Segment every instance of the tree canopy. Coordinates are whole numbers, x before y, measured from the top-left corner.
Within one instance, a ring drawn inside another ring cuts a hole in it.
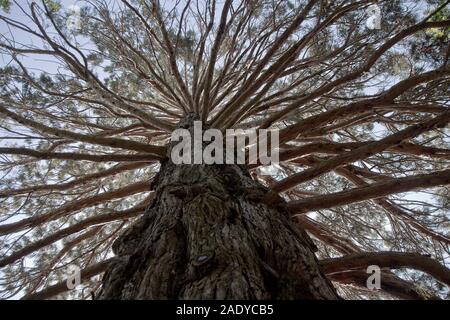
[[[83,268],[82,277],[91,288],[99,288],[99,277],[112,257],[111,244],[145,209],[152,200],[152,182],[176,124],[188,114],[196,114],[212,128],[280,129],[280,164],[270,167],[250,166],[253,178],[274,191],[264,201],[272,202],[275,192],[285,198],[293,219],[314,238],[326,274],[335,282],[344,298],[386,297],[446,297],[450,283],[447,266],[449,262],[450,144],[448,125],[450,118],[450,32],[449,1],[348,0],[220,0],[95,0],[74,2],[79,11],[64,10],[71,1],[1,1],[0,72],[0,298],[53,297],[61,294],[74,298],[90,298],[79,290],[69,291],[62,283],[71,264]],[[382,292],[364,289],[367,275],[362,267],[373,264],[381,266],[389,283]],[[381,9],[380,29],[367,24],[373,4]]]

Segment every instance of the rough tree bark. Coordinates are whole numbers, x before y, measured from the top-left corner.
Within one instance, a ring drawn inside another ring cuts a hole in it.
[[[284,201],[269,206],[260,201],[267,192],[263,186],[253,180],[243,165],[175,165],[168,159],[161,163],[160,173],[154,183],[155,197],[142,219],[127,230],[113,245],[113,250],[117,258],[105,273],[99,299],[339,299],[330,281],[322,273],[314,253],[315,247],[308,235],[292,223]]]

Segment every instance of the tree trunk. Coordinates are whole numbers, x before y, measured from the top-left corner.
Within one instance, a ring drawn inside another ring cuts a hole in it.
[[[105,274],[99,299],[338,299],[337,295],[331,283],[320,270],[314,254],[314,246],[307,234],[292,223],[283,200],[270,206],[260,202],[267,189],[253,180],[244,167],[236,165],[175,165],[169,159],[161,164],[160,172],[154,184],[156,196],[141,220],[127,230],[113,245],[113,250],[118,258]]]

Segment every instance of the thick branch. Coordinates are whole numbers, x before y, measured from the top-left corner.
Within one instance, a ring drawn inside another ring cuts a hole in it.
[[[21,300],[42,300],[50,298],[65,292],[69,290],[67,286],[67,279],[60,282],[36,293],[29,295],[24,296]],[[80,272],[81,281],[85,281],[99,274],[103,273],[114,259],[115,258],[111,258],[106,260],[92,265],[84,269]]]
[[[165,148],[160,146],[154,146],[130,140],[126,140],[115,138],[108,138],[96,136],[90,136],[46,126],[33,120],[25,118],[17,114],[10,111],[0,104],[0,113],[1,113],[24,125],[24,126],[33,128],[41,132],[47,133],[56,136],[71,139],[78,141],[106,146],[113,148],[118,148],[150,153],[160,156],[164,156],[165,152]]]
[[[366,158],[383,151],[395,145],[399,145],[403,140],[418,136],[419,135],[434,128],[447,124],[450,120],[450,110],[449,110],[434,118],[419,124],[413,125],[394,134],[388,136],[380,140],[362,146],[354,150],[332,158],[328,160],[324,161],[313,167],[304,171],[295,174],[280,181],[271,187],[272,189],[277,192],[285,191],[301,183],[308,181],[334,169],[341,165],[354,162]]]
[[[288,115],[289,113],[303,105],[307,102],[313,99],[329,92],[333,89],[348,82],[356,79],[361,76],[364,72],[368,72],[381,56],[392,47],[403,39],[421,30],[429,28],[435,28],[446,27],[450,25],[450,20],[434,22],[423,22],[415,25],[400,32],[395,36],[390,39],[378,49],[374,53],[363,66],[362,66],[355,71],[348,74],[332,82],[326,84],[310,94],[301,97],[282,110],[278,112],[267,120],[262,127],[267,128],[276,121],[280,120],[284,116]],[[300,132],[302,131],[295,130],[298,125],[293,125],[291,129],[296,132]]]
[[[429,174],[417,175],[404,178],[392,179],[368,185],[364,187],[356,188],[340,192],[323,195],[290,202],[288,206],[292,213],[297,214],[340,206],[386,196],[394,194],[406,192],[421,188],[429,188],[441,185],[445,185],[450,183],[450,169],[448,170],[440,171]]]
[[[130,218],[142,214],[148,204],[142,204],[124,211],[108,213],[89,218],[68,227],[60,230],[52,234],[26,246],[26,247],[14,252],[10,255],[5,257],[0,260],[0,268],[1,268],[18,260],[23,257],[70,235],[86,229],[87,228],[94,225],[103,224],[108,222]]]
[[[424,290],[418,288],[412,284],[388,272],[381,272],[381,290],[386,292],[401,299],[412,300],[417,300],[440,299]],[[326,275],[330,280],[347,284],[356,285],[363,288],[367,288],[367,279],[369,274],[362,270],[353,270]]]
[[[102,154],[98,155],[96,154],[70,153],[56,153],[52,152],[40,151],[24,148],[0,148],[0,154],[8,154],[21,155],[33,157],[42,160],[54,159],[67,160],[75,160],[73,161],[82,160],[96,162],[107,162],[111,161],[118,162],[130,162],[134,161],[153,162],[160,159],[152,154]]]
[[[100,203],[109,200],[120,198],[147,191],[150,191],[150,181],[143,181],[128,185],[122,188],[102,193],[79,200],[72,201],[64,205],[53,211],[47,213],[26,218],[16,222],[0,225],[0,235],[8,234],[32,227],[36,225],[55,220],[63,216]]]
[[[404,221],[418,231],[429,236],[433,239],[440,242],[450,245],[450,239],[430,229],[395,205],[383,198],[373,199],[373,202],[381,207],[389,213],[394,215],[399,219]],[[364,180],[359,177],[346,168],[336,168],[336,173],[344,177],[350,181],[358,187],[366,186],[367,184]]]
[[[111,168],[91,174],[86,175],[74,180],[64,183],[44,185],[29,186],[24,188],[8,190],[0,190],[0,198],[10,196],[27,193],[33,192],[46,191],[54,191],[56,190],[61,191],[66,190],[72,188],[81,184],[85,184],[88,182],[102,178],[120,173],[124,171],[132,170],[144,167],[148,164],[144,162],[134,162],[136,163],[123,164],[111,167]]]
[[[432,276],[438,280],[450,286],[450,270],[436,261],[426,256],[414,253],[392,252],[367,252],[363,253],[357,253],[338,258],[332,258],[319,261],[324,273],[329,274],[354,269],[365,268],[370,265],[376,265],[384,269],[385,267],[393,269],[402,268],[410,268],[422,271]]]
[[[320,142],[307,144],[297,147],[287,148],[280,151],[280,161],[287,161],[299,157],[311,154],[336,154],[351,151],[365,145],[373,143],[374,141],[353,142],[347,143],[340,143],[329,141],[331,142]],[[390,147],[385,150],[395,153],[428,157],[435,158],[450,159],[450,150],[441,148],[425,146],[420,145],[408,142],[404,142]]]

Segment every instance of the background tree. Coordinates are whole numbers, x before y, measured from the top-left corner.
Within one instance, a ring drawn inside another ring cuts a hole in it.
[[[80,24],[69,25],[63,3],[48,0],[28,3],[2,0],[0,51],[3,65],[0,75],[0,166],[2,173],[0,196],[1,298],[91,297],[80,290],[68,291],[65,281],[69,264],[82,267],[82,281],[102,297],[168,297],[337,298],[329,279],[344,298],[390,297],[419,299],[445,297],[450,284],[449,259],[450,155],[449,135],[449,1],[376,1],[382,12],[381,30],[367,26],[368,8],[375,1],[279,0],[248,1],[182,0],[162,3],[155,0],[96,0],[82,2]],[[178,126],[187,126],[196,118],[213,128],[279,128],[281,164],[268,168],[257,166],[175,166],[166,159],[171,132]],[[370,291],[365,288],[368,264],[382,267],[382,291]],[[225,217],[223,244],[216,252],[207,251],[202,239],[218,244],[218,217]],[[236,281],[236,285],[219,277],[220,271]],[[107,270],[102,291],[100,276]]]

